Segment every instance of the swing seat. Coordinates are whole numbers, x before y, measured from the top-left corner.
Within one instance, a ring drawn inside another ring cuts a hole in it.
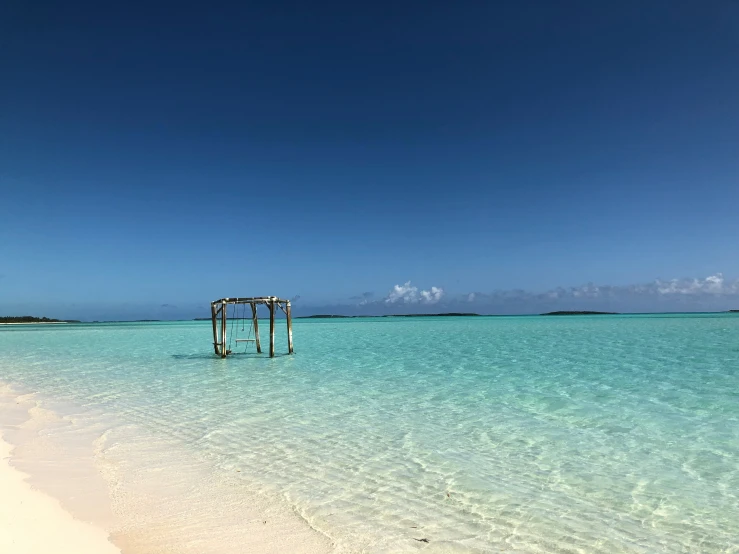
[[[236,343],[243,342],[254,342],[257,340],[255,339],[236,339],[235,341]]]

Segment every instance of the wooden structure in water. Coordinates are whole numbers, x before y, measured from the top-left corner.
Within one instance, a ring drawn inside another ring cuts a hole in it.
[[[266,305],[269,310],[270,331],[269,336],[269,349],[270,357],[275,357],[275,317],[277,308],[283,311],[286,317],[288,353],[293,355],[292,319],[290,301],[273,296],[262,297],[224,298],[211,302],[211,310],[213,330],[213,344],[216,355],[225,358],[232,353],[227,340],[228,330],[228,315],[229,305],[233,306],[232,324],[238,317],[238,306],[242,306],[242,323],[248,316],[251,321],[250,333],[248,338],[242,338],[230,337],[237,343],[255,343],[257,353],[262,353],[259,331],[258,315],[257,308],[261,305]],[[246,315],[246,306],[250,307],[250,316]],[[253,329],[253,338],[250,334]]]

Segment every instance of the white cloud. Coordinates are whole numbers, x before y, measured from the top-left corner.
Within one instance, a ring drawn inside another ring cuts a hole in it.
[[[434,304],[440,301],[444,293],[443,289],[438,287],[431,287],[431,291],[421,291],[420,295],[422,303],[429,304]]]
[[[467,300],[469,302],[474,302],[476,297],[476,293],[473,292],[468,295]]]
[[[401,285],[395,285],[388,294],[384,301],[387,303],[413,303],[434,304],[440,301],[444,294],[443,288],[432,286],[430,290],[423,290],[419,292],[418,288],[412,285],[410,280]]]
[[[408,303],[417,301],[417,294],[418,290],[417,287],[412,286],[410,281],[408,281],[402,285],[398,285],[396,284],[385,299],[385,303],[395,303],[401,301],[404,303]]]

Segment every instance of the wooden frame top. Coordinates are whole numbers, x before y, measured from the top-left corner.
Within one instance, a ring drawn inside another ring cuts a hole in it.
[[[219,299],[211,302],[211,304],[221,304],[225,303],[229,304],[240,303],[268,303],[272,301],[280,303],[289,303],[291,300],[283,299],[273,296],[264,296],[262,297],[248,297],[226,298]]]

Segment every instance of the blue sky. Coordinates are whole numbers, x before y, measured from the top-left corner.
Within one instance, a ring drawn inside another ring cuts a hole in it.
[[[275,294],[295,299],[300,312],[390,313],[460,309],[490,313],[530,313],[546,309],[595,308],[629,311],[739,308],[739,216],[739,4],[732,2],[460,2],[288,3],[179,4],[33,3],[10,1],[0,9],[0,312],[84,318],[191,317],[212,299],[230,295]]]

